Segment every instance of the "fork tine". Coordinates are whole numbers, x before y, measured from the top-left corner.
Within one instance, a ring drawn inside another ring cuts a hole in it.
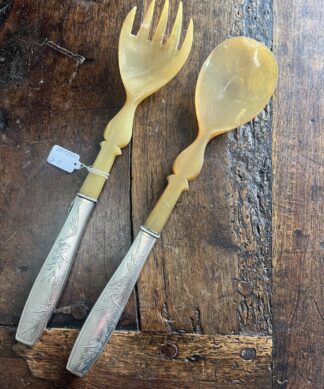
[[[140,28],[138,32],[137,36],[146,39],[148,39],[151,27],[153,16],[155,5],[155,0],[152,0],[150,4],[146,14],[145,13],[144,19]]]
[[[135,16],[137,8],[135,5],[128,14],[124,21],[123,26],[122,24],[121,34],[131,34],[133,26]]]
[[[193,39],[193,20],[191,19],[189,23],[188,29],[183,43],[181,48],[178,53],[179,57],[183,59],[185,61],[189,54],[191,50]]]
[[[172,48],[177,49],[180,40],[182,24],[182,14],[183,6],[182,2],[180,2],[178,8],[177,14],[175,20],[170,36],[167,43],[167,46]]]
[[[154,40],[162,42],[166,30],[168,18],[169,10],[169,0],[165,0],[165,1],[158,24],[156,30],[154,34],[153,40]]]

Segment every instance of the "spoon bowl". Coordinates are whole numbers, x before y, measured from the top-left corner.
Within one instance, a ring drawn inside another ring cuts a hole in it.
[[[182,192],[189,189],[188,181],[193,180],[200,172],[203,165],[205,149],[209,141],[214,137],[237,127],[253,119],[261,111],[271,98],[276,86],[278,75],[278,67],[275,57],[267,47],[259,42],[247,37],[237,37],[228,39],[223,42],[212,51],[204,63],[198,77],[195,98],[195,102],[199,128],[198,135],[193,143],[180,153],[173,164],[173,174],[168,177],[168,185],[145,223],[146,227],[155,232],[160,233]]]
[[[276,86],[278,75],[278,68],[276,60],[271,51],[263,44],[250,38],[244,37],[236,37],[225,40],[212,51],[204,63],[199,74],[196,88],[195,101],[200,133],[204,135],[210,139],[220,134],[238,127],[254,118],[266,105],[273,93]]]

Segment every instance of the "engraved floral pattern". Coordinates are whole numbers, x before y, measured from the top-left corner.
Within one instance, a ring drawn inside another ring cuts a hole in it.
[[[70,242],[70,240],[76,236],[78,232],[79,228],[80,212],[80,204],[79,202],[75,205],[75,209],[71,215],[69,223],[69,230],[66,236],[64,236],[56,241],[53,248],[47,265],[46,266],[45,274],[42,280],[52,281],[55,277],[57,272],[59,272],[62,267],[66,262],[69,258],[71,251],[72,246],[76,242]]]
[[[24,330],[20,331],[19,336],[26,335],[28,332],[29,338],[29,339],[33,339],[36,337],[47,318],[49,305],[39,305],[36,309],[32,310],[31,313],[33,318],[28,321]]]
[[[81,355],[77,358],[72,358],[73,363],[71,365],[72,371],[82,373],[87,370],[95,361],[103,349],[115,327],[127,302],[129,294],[133,288],[140,270],[151,249],[152,237],[141,232],[136,246],[131,248],[128,261],[126,256],[126,263],[119,265],[125,270],[118,273],[118,268],[112,280],[108,283],[106,292],[104,292],[93,309],[94,315],[100,315],[99,318],[95,316],[96,320],[107,323],[96,333],[96,337],[83,347]],[[88,318],[90,321],[91,312]],[[104,314],[98,313],[104,311]],[[87,321],[85,327],[87,326]]]
[[[27,302],[19,324],[17,332],[22,341],[28,339],[28,343],[36,341],[46,324],[56,304],[61,292],[68,269],[69,270],[74,251],[76,247],[80,234],[90,212],[93,207],[93,203],[77,197],[66,222],[61,231],[59,236],[47,258],[39,275],[36,280]]]
[[[141,235],[139,239],[135,251],[131,255],[129,260],[126,265],[127,271],[128,271],[122,278],[118,279],[114,282],[110,283],[109,288],[103,296],[101,304],[95,310],[110,309],[114,306],[119,308],[121,304],[121,300],[125,292],[125,286],[128,282],[132,281],[132,276],[136,269],[136,264],[141,263],[142,256],[139,256],[140,252],[141,244],[144,236],[146,235]]]

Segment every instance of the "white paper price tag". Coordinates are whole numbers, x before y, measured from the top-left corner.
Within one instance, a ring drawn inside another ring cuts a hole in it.
[[[75,169],[79,169],[83,166],[82,165],[80,161],[80,156],[60,146],[56,145],[52,148],[52,149],[47,159],[47,162],[67,172],[72,173]]]

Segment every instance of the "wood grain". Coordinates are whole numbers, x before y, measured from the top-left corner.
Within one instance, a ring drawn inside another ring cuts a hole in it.
[[[208,146],[202,174],[190,186],[189,191],[182,196],[141,276],[138,286],[141,327],[144,331],[171,331],[205,333],[271,333],[271,112],[269,106],[256,120],[233,133],[219,137]],[[272,36],[272,18],[271,1],[261,2],[221,1],[213,2],[205,1],[186,1],[184,5],[185,18],[184,25],[185,30],[190,16],[194,17],[195,35],[193,48],[187,64],[175,80],[145,103],[136,120],[136,128],[142,128],[134,133],[132,152],[132,214],[135,233],[162,192],[171,169],[172,163],[178,153],[192,141],[197,131],[197,126],[194,107],[194,91],[198,73],[203,62],[211,50],[226,37],[245,34],[256,38],[271,46]],[[171,21],[173,20],[177,1],[172,1]],[[146,8],[150,1],[145,1]]]
[[[16,0],[11,2],[11,11],[6,13],[0,32],[0,113],[0,170],[1,174],[0,193],[0,267],[0,323],[13,325],[17,323],[31,286],[65,219],[66,213],[86,174],[82,171],[69,175],[47,164],[46,159],[50,149],[56,143],[80,154],[83,162],[91,164],[98,150],[105,125],[123,104],[124,92],[118,71],[117,52],[118,38],[121,25],[131,5],[132,1],[123,1],[116,7],[113,3],[77,1],[28,1]],[[60,326],[80,326],[86,315],[131,243],[130,212],[129,192],[130,188],[129,153],[127,148],[122,158],[117,160],[105,189],[87,228],[73,269],[52,324]],[[136,328],[136,315],[135,302],[132,296],[123,318],[123,324],[131,328]],[[65,55],[56,49],[55,44],[73,53]],[[76,53],[85,58],[82,64]]]
[[[77,332],[71,330],[50,330],[33,350],[14,343],[14,328],[0,328],[0,388],[270,388],[271,339],[268,336],[243,336],[242,334],[272,334],[271,307],[274,307],[273,385],[275,388],[320,388],[324,380],[322,279],[323,243],[322,39],[321,33],[322,0],[298,0],[293,4],[273,0],[187,1],[184,3],[184,27],[192,16],[195,18],[195,41],[191,57],[176,79],[141,106],[136,116],[132,149],[118,159],[84,236],[75,265],[52,324],[58,326],[79,326],[132,241],[132,238],[165,186],[165,179],[177,154],[192,141],[198,128],[193,105],[194,87],[200,67],[210,50],[228,36],[251,35],[272,47],[272,3],[274,3],[274,44],[280,67],[279,87],[274,102],[273,170],[273,300],[271,291],[271,105],[254,122],[209,144],[203,173],[183,196],[138,282],[140,323],[144,333],[115,333],[110,344],[85,381],[71,376],[63,367]],[[0,324],[16,325],[29,290],[64,220],[66,211],[85,175],[85,171],[69,176],[45,164],[49,149],[55,142],[79,153],[90,164],[98,151],[104,126],[123,103],[124,93],[118,72],[117,43],[122,20],[135,1],[0,0]],[[133,295],[121,323],[130,328],[137,328],[136,303]],[[46,43],[48,40],[86,58],[82,64],[75,56],[64,55]],[[137,27],[148,1],[138,1]],[[171,1],[173,21],[177,1]],[[203,334],[241,334],[240,336],[202,335]]]
[[[109,345],[99,359],[94,367],[86,377],[81,379],[71,375],[64,367],[70,350],[77,333],[75,330],[56,330],[46,331],[43,339],[32,348],[19,344],[13,344],[13,330],[1,327],[0,332],[1,357],[3,364],[15,366],[27,366],[34,379],[46,380],[60,387],[69,388],[119,388],[123,387],[131,388],[188,388],[192,389],[221,387],[225,389],[234,387],[241,388],[271,388],[271,378],[270,366],[271,358],[271,341],[270,337],[232,336],[145,334],[131,332],[115,332]]]
[[[324,217],[324,163],[323,114],[324,102],[322,94],[324,86],[323,68],[324,46],[322,30],[323,2],[319,0],[296,0],[292,8],[288,3],[276,0],[274,9],[276,22],[274,30],[274,49],[279,61],[279,83],[274,103],[274,135],[273,230],[274,350],[274,388],[289,388],[293,389],[322,388],[324,381],[323,281]]]

